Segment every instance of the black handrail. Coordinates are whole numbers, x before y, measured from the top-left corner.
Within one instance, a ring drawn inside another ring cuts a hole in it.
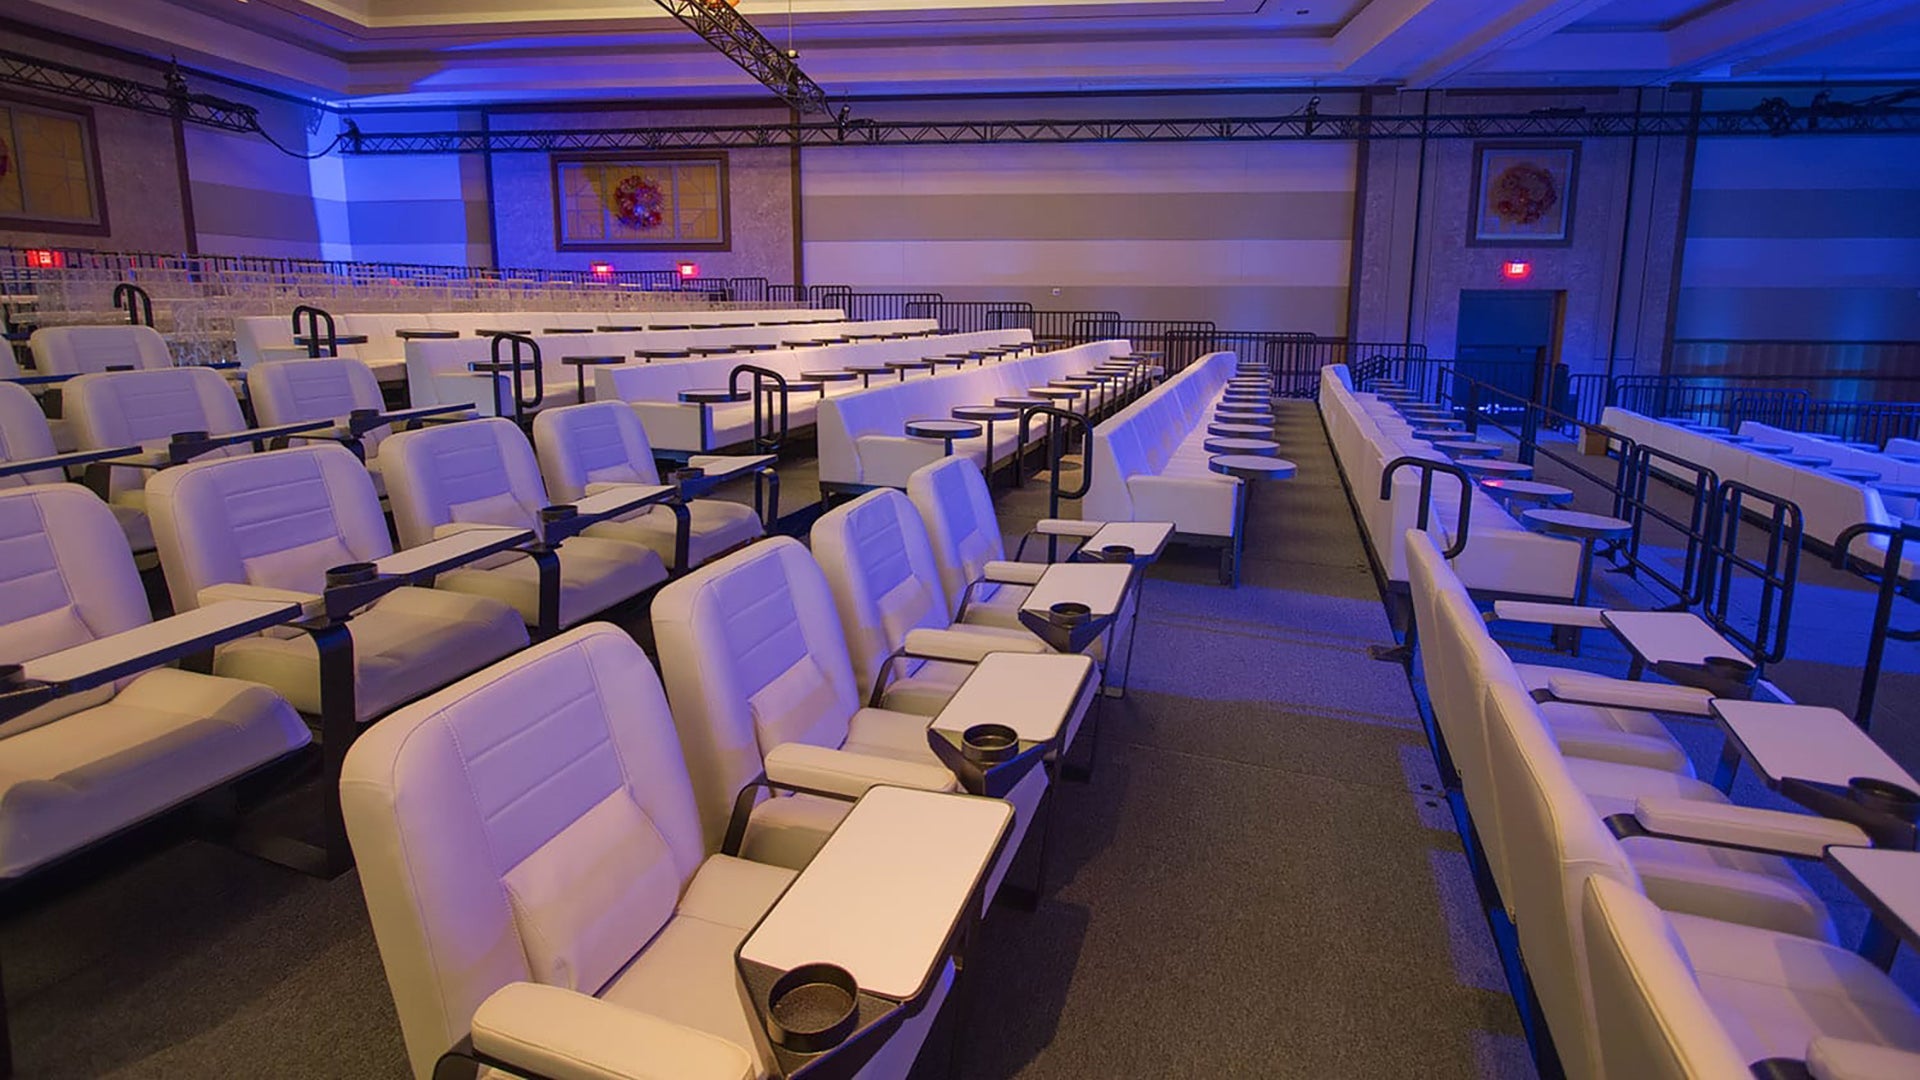
[[[1452,463],[1404,455],[1387,464],[1381,476],[1380,499],[1390,502],[1393,492],[1393,479],[1401,468],[1414,468],[1421,472],[1416,527],[1424,532],[1429,526],[1433,480],[1436,472],[1454,476],[1461,486],[1454,540],[1442,553],[1444,558],[1451,560],[1463,552],[1467,544],[1474,490],[1473,484],[1465,470]]]
[[[296,341],[305,336],[309,358],[332,357],[338,356],[337,330],[333,316],[322,308],[303,304],[294,308],[292,314],[292,330]],[[324,337],[326,352],[322,353],[322,335],[319,329],[324,322],[325,329]],[[302,317],[306,318],[306,330],[302,332]]]
[[[738,395],[740,391],[740,377],[744,374],[752,374],[753,424],[752,445],[760,453],[777,453],[787,438],[789,429],[788,394],[788,382],[780,372],[767,368],[749,364],[738,364],[730,372],[728,387],[729,393]],[[778,427],[776,435],[769,427],[771,418],[763,415],[763,403],[765,398],[778,395]],[[774,385],[770,388],[766,385],[769,381]]]
[[[1048,518],[1059,517],[1059,505],[1062,499],[1083,499],[1090,489],[1093,468],[1092,437],[1093,429],[1089,420],[1080,414],[1050,406],[1028,406],[1023,409],[1020,421],[1017,446],[1023,448],[1028,444],[1031,420],[1037,415],[1046,415],[1050,422],[1079,427],[1087,450],[1082,456],[1082,475],[1079,485],[1071,491],[1063,490],[1061,483],[1061,465],[1065,455],[1064,442],[1055,429],[1048,441],[1048,463],[1050,482]],[[1022,467],[1016,460],[1015,469]]]
[[[151,328],[155,326],[151,296],[143,287],[127,282],[122,282],[116,286],[112,293],[112,303],[116,310],[125,309],[128,314],[129,323],[136,326],[143,325]]]
[[[1904,522],[1896,525],[1862,522],[1842,530],[1833,544],[1832,565],[1837,569],[1848,570],[1877,586],[1877,598],[1862,674],[1861,686],[1852,719],[1861,730],[1869,730],[1888,640],[1907,642],[1920,641],[1920,627],[1903,630],[1892,628],[1891,623],[1894,597],[1902,593],[1915,599],[1911,581],[1903,585],[1900,574],[1906,543],[1920,540],[1920,526]],[[1881,566],[1875,568],[1851,552],[1853,541],[1867,535],[1882,535],[1888,538],[1886,555]]]
[[[539,408],[544,401],[544,376],[540,345],[532,336],[516,333],[494,333],[492,337],[491,353],[493,368],[496,374],[503,369],[511,369],[513,380],[514,418],[524,426],[526,414]],[[531,369],[533,373],[533,397],[528,399],[525,392],[525,372],[528,366],[523,350],[531,350]],[[504,362],[501,357],[503,345],[511,344],[510,359]],[[495,387],[496,415],[499,411],[498,383]]]
[[[1629,572],[1637,578],[1643,576],[1675,594],[1675,609],[1706,601],[1707,577],[1698,573],[1711,538],[1712,509],[1720,481],[1715,471],[1647,444],[1635,444],[1627,454],[1626,485],[1615,497],[1615,515],[1629,521],[1634,526],[1625,548]],[[1685,555],[1681,580],[1672,582],[1655,563],[1640,558],[1644,521],[1649,517],[1676,530],[1685,538]],[[1654,461],[1665,464],[1667,473],[1691,473],[1693,480],[1693,499],[1689,518],[1685,523],[1662,510],[1647,499],[1648,486],[1655,474]]]
[[[1736,480],[1722,480],[1717,488],[1700,569],[1702,582],[1701,615],[1720,633],[1746,649],[1758,667],[1783,660],[1802,542],[1804,518],[1797,504]],[[1738,569],[1755,577],[1761,584],[1759,612],[1752,636],[1736,630],[1729,620],[1733,573]],[[1765,563],[1757,563],[1739,552],[1738,538],[1751,502],[1772,507],[1770,511],[1752,511],[1768,523]]]

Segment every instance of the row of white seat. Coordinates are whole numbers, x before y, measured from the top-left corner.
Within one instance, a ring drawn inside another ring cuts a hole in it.
[[[910,472],[946,453],[942,441],[907,436],[903,430],[907,422],[918,419],[949,420],[955,407],[993,404],[997,398],[1025,397],[1057,380],[1081,375],[1131,351],[1131,345],[1123,340],[1106,340],[910,381],[823,399],[818,410],[819,475],[823,490],[852,491],[881,486],[903,487]],[[981,435],[953,441],[953,451],[984,469],[1013,455],[1019,435],[1018,420],[996,423],[990,456],[984,426]],[[1103,394],[1091,393],[1097,407]]]
[[[333,317],[337,336],[368,338],[364,344],[341,345],[339,355],[352,356],[367,363],[384,382],[404,380],[405,342],[399,331],[422,330],[450,331],[470,336],[487,329],[517,329],[534,334],[547,329],[591,330],[610,325],[685,329],[694,326],[752,327],[764,323],[838,323],[846,321],[842,311],[804,308],[757,311],[721,311],[702,309],[621,312],[501,311],[497,312],[342,313]],[[269,359],[285,359],[308,353],[305,346],[294,343],[295,327],[288,316],[247,316],[233,320],[237,358],[244,368]]]
[[[755,406],[752,402],[700,404],[679,401],[680,392],[693,389],[726,387],[730,371],[743,362],[772,371],[793,383],[808,382],[806,371],[843,370],[849,365],[881,366],[890,361],[918,360],[925,356],[1032,345],[1031,332],[1021,329],[929,336],[903,340],[859,342],[701,359],[595,368],[592,394],[596,400],[619,400],[629,403],[640,417],[657,449],[700,453],[711,447],[735,445],[751,437]],[[824,400],[867,390],[869,381],[878,378],[881,386],[900,379],[952,378],[948,373],[904,371],[823,384],[818,391],[787,395],[788,424],[794,429],[814,425]]]
[[[791,539],[759,543],[682,578],[655,597],[653,616],[672,712],[644,655],[614,630],[587,627],[417,702],[376,726],[347,759],[340,793],[415,1071],[421,1077],[468,1029],[544,1027],[556,1007],[631,1047],[613,1057],[657,1068],[700,1031],[732,1045],[737,1075],[766,1075],[771,1055],[733,987],[733,951],[870,786],[887,783],[949,793],[961,785],[930,745],[928,726],[978,662],[997,665],[971,712],[1050,744],[1049,760],[1063,756],[1099,684],[1090,659],[1051,652],[1014,618],[1036,568],[995,567],[1001,536],[979,471],[959,458],[916,472],[908,495],[881,491],[829,514],[815,526],[819,563]],[[364,561],[398,574],[368,483],[346,451],[322,445],[193,463],[159,473],[151,494],[170,582],[188,614],[150,627],[131,558],[96,496],[71,484],[44,484],[0,493],[0,533],[9,541],[8,588],[0,608],[0,662],[26,662],[26,678],[60,681],[103,652],[142,655],[170,636],[205,644],[220,617],[315,614],[333,602],[326,567]],[[308,734],[286,705],[324,716],[314,644],[301,633],[231,634],[214,652],[214,677],[159,671],[49,703],[7,721],[10,785],[84,769],[102,780],[33,800],[0,799],[0,874],[12,877],[300,749]],[[326,735],[335,758],[357,729],[404,702],[524,647],[527,637],[508,609],[462,579],[480,571],[462,567],[360,604],[349,623],[356,708]],[[472,460],[481,442],[519,433],[499,419],[393,436],[455,441],[459,481],[512,466]],[[1012,785],[1013,838],[981,874],[990,897],[1053,776],[1051,765]],[[918,876],[850,883],[901,901],[927,886]],[[760,779],[815,793],[737,802]],[[571,994],[530,1011],[524,982]],[[628,413],[609,402],[551,413]],[[460,534],[519,532],[520,517],[504,527],[479,525]],[[502,1035],[493,1051],[535,1049]],[[903,1075],[913,1048],[880,1075]],[[1132,575],[1126,564],[1087,568]]]
[[[1694,777],[1692,763],[1654,708],[1691,719],[1707,715],[1711,695],[1704,691],[1513,662],[1492,636],[1462,581],[1426,532],[1404,535],[1421,667],[1445,756],[1456,771],[1471,829],[1516,939],[1551,1046],[1571,1079],[1726,1080],[1762,1075],[1878,1078],[1920,1075],[1920,1009],[1872,962],[1838,944],[1832,914],[1785,859],[1819,859],[1831,847],[1869,847],[1868,834],[1844,820],[1731,804],[1721,790]]]
[[[1602,425],[1645,445],[1713,470],[1720,480],[1736,480],[1800,507],[1805,536],[1831,547],[1845,528],[1864,522],[1897,526],[1899,519],[1889,511],[1880,493],[1871,486],[1838,476],[1822,468],[1800,466],[1705,433],[1618,407],[1609,407],[1603,412]],[[1850,450],[1762,425],[1744,424],[1740,433],[1837,460]],[[1885,557],[1887,542],[1883,535],[1856,538],[1851,551],[1876,563]],[[1695,477],[1655,458],[1649,463],[1652,469],[1690,487]],[[1881,454],[1853,453],[1872,462],[1864,466],[1879,471],[1902,466]],[[1902,574],[1910,578],[1920,571],[1919,557],[1902,559]]]
[[[1414,439],[1407,424],[1394,409],[1371,394],[1354,392],[1346,365],[1331,365],[1321,368],[1319,407],[1334,454],[1378,562],[1390,583],[1407,581],[1404,535],[1418,523],[1421,478],[1414,468],[1403,468],[1392,478],[1390,499],[1380,499],[1383,472],[1390,463],[1404,457],[1445,463],[1447,457],[1422,440]],[[1575,594],[1581,555],[1579,543],[1534,533],[1524,528],[1497,502],[1476,488],[1465,492],[1453,476],[1437,475],[1432,482],[1429,526],[1450,547],[1461,498],[1472,499],[1466,547],[1453,561],[1454,570],[1473,590],[1494,594],[1571,599]]]
[[[1100,520],[1169,520],[1185,538],[1232,538],[1239,521],[1237,507],[1244,481],[1212,472],[1207,465],[1211,454],[1204,449],[1215,408],[1238,367],[1237,355],[1219,351],[1200,358],[1094,429],[1091,483],[1082,507],[1088,516]]]

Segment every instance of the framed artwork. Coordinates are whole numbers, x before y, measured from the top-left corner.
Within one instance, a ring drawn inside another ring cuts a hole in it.
[[[1580,145],[1576,142],[1530,144],[1475,143],[1474,201],[1467,242],[1474,246],[1565,246],[1570,244]]]
[[[91,109],[8,96],[0,98],[0,228],[32,231],[108,235],[107,211],[100,181],[100,162]]]
[[[674,155],[555,155],[552,159],[557,249],[562,250],[630,250],[721,251],[730,249],[727,159],[723,153]]]

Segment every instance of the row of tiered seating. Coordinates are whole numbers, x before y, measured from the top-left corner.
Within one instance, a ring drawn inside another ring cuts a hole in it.
[[[1491,635],[1463,580],[1424,531],[1403,536],[1421,665],[1444,761],[1451,763],[1465,815],[1461,827],[1498,891],[1499,918],[1511,922],[1547,1039],[1567,1077],[1736,1078],[1750,1075],[1889,1078],[1920,1073],[1920,1010],[1872,960],[1839,945],[1829,909],[1786,860],[1883,855],[1861,819],[1734,805],[1726,796],[1742,753],[1730,744],[1716,785],[1702,782],[1658,711],[1678,721],[1747,708],[1774,723],[1804,775],[1846,786],[1849,770],[1906,787],[1917,783],[1837,713],[1785,704],[1731,703],[1702,690],[1513,663]],[[1847,765],[1838,741],[1867,747]]]

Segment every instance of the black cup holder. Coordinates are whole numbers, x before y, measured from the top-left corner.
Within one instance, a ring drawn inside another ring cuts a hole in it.
[[[1099,550],[1099,554],[1103,561],[1114,563],[1131,563],[1135,558],[1137,553],[1132,546],[1118,544],[1109,544]]]
[[[1854,800],[1866,808],[1893,815],[1905,821],[1913,822],[1920,818],[1920,794],[1899,783],[1873,777],[1853,777],[1848,780],[1848,791]]]
[[[185,430],[172,433],[169,438],[170,444],[195,444],[207,442],[211,436],[207,430]]]
[[[1716,656],[1703,657],[1699,667],[1709,676],[1743,683],[1752,679],[1756,672],[1754,665],[1747,661],[1739,658]]]
[[[544,507],[539,511],[539,516],[542,523],[547,524],[570,520],[577,517],[579,512],[576,505],[571,504],[557,504]]]
[[[1071,601],[1052,604],[1048,610],[1048,620],[1053,626],[1068,628],[1080,626],[1091,619],[1091,608],[1085,604]]]
[[[1019,742],[1017,732],[1009,726],[995,723],[983,723],[968,727],[962,733],[961,749],[964,756],[970,761],[981,764],[992,764],[1008,760],[1018,754]]]
[[[813,963],[791,969],[775,981],[768,994],[767,1022],[768,1034],[774,1043],[795,1054],[817,1054],[833,1049],[851,1035],[858,1025],[858,987],[852,975],[842,967],[827,963]]]
[[[328,588],[365,584],[374,580],[377,576],[377,568],[373,562],[356,562],[335,566],[325,571],[325,583]]]
[[[24,666],[20,664],[0,664],[0,688],[15,687],[25,683]]]
[[[383,414],[382,410],[377,408],[356,408],[349,411],[348,417],[350,426],[361,428],[375,426],[376,422]]]
[[[706,474],[704,468],[696,467],[687,467],[672,471],[669,478],[676,484],[683,484],[693,481],[704,479]]]

